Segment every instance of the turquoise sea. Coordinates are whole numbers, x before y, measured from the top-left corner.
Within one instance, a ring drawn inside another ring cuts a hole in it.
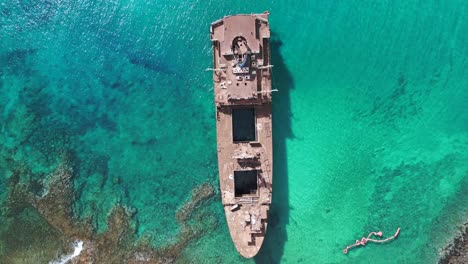
[[[149,263],[138,250],[178,263],[437,263],[439,249],[451,239],[458,225],[468,220],[468,41],[468,4],[467,0],[385,1],[364,0],[334,1],[245,1],[76,0],[0,0],[0,263],[48,263],[72,251],[71,241],[84,240],[85,255],[101,254],[100,258],[87,258],[97,263]],[[274,192],[268,234],[260,254],[252,260],[241,259],[231,242],[219,196],[216,155],[216,143],[212,77],[205,69],[212,66],[209,26],[211,22],[229,14],[265,12],[271,12],[273,80],[277,92],[273,98],[274,144]],[[343,248],[371,232],[380,230],[388,237],[399,227],[401,231],[399,238],[385,245],[370,244],[343,254]],[[116,208],[124,208],[127,221],[112,221]],[[76,257],[73,263],[90,263]]]

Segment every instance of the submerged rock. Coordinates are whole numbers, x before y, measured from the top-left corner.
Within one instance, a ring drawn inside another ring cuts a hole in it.
[[[213,186],[207,183],[203,184],[203,185],[196,187],[192,190],[192,196],[190,201],[185,204],[177,211],[176,216],[177,220],[181,223],[184,224],[190,217],[195,208],[199,205],[200,202],[213,196],[215,192]]]
[[[468,263],[468,222],[466,222],[460,226],[460,233],[456,234],[452,242],[451,242],[439,251],[440,256],[438,264],[463,264]]]
[[[49,177],[47,180],[47,191],[42,197],[34,199],[33,204],[37,209],[49,222],[53,226],[67,235],[74,235],[75,229],[74,224],[72,221],[72,211],[73,193],[72,182],[73,170],[71,166],[66,163],[62,163],[58,167]]]
[[[69,263],[98,263],[102,264],[125,263],[174,263],[190,243],[203,235],[208,229],[205,222],[214,226],[213,221],[205,221],[208,217],[196,212],[200,204],[214,195],[214,187],[207,183],[195,187],[189,200],[181,206],[175,217],[177,221],[181,226],[181,230],[177,237],[176,241],[161,248],[155,248],[150,241],[139,240],[136,236],[136,223],[133,218],[137,210],[120,204],[115,205],[107,217],[107,230],[100,234],[92,226],[90,218],[80,221],[75,218],[72,208],[75,195],[73,185],[74,172],[71,155],[64,155],[63,160],[52,173],[45,178],[43,184],[47,191],[39,197],[31,191],[32,182],[20,182],[20,174],[25,173],[30,173],[26,168],[18,170],[15,174],[10,177],[9,195],[5,206],[9,211],[6,216],[14,217],[21,216],[21,212],[25,211],[36,216],[29,219],[40,219],[33,222],[15,221],[14,229],[0,230],[2,237],[16,237],[16,248],[0,253],[3,259],[8,259],[10,263],[24,263],[30,260],[39,259],[43,262],[58,263],[65,259]],[[27,226],[29,231],[27,236],[30,241],[38,241],[43,239],[43,243],[36,243],[37,247],[31,247],[25,248],[17,230],[24,229],[23,225]],[[80,241],[79,252],[77,252],[77,247],[70,247],[71,244]],[[38,253],[46,248],[48,253]],[[26,256],[20,261],[17,256]],[[42,259],[36,256],[42,254]]]

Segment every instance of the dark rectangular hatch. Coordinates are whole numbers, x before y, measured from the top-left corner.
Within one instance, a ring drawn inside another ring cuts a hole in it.
[[[256,170],[249,170],[245,171],[234,171],[235,194],[235,197],[251,196],[255,196],[257,195],[258,185],[258,171]]]
[[[256,141],[256,123],[255,108],[239,108],[232,110],[232,115],[233,137],[233,142],[245,142]]]

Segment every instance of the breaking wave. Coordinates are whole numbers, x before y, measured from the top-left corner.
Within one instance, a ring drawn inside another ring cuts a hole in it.
[[[78,240],[74,242],[73,243],[74,252],[71,254],[63,256],[58,260],[52,261],[48,263],[50,264],[66,264],[67,262],[80,255],[80,254],[84,248],[83,245],[84,245],[83,241]]]

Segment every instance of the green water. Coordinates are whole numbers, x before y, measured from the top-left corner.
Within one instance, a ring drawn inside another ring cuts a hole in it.
[[[192,188],[206,182],[218,187],[212,75],[204,70],[212,65],[209,23],[227,14],[270,11],[274,86],[280,91],[274,94],[274,203],[270,212],[270,225],[264,247],[254,260],[242,260],[231,243],[218,194],[198,208],[211,220],[202,237],[189,243],[180,255],[180,260],[195,263],[435,263],[438,249],[451,237],[457,225],[468,220],[468,154],[468,25],[466,1],[149,1],[138,0],[114,1],[2,0],[0,6],[0,199],[6,200],[11,177],[19,167],[28,169],[20,174],[20,182],[35,182],[40,196],[42,180],[57,167],[65,150],[73,153],[75,170],[73,212],[77,220],[91,217],[95,232],[102,233],[107,229],[106,218],[112,207],[120,203],[136,209],[134,220],[138,227],[135,239],[147,238],[156,248],[175,241],[180,230],[174,214],[189,198]],[[41,221],[25,220],[30,208],[17,215],[8,212],[4,203],[0,219],[5,225],[0,226],[0,261],[13,254],[25,255],[33,263],[31,248],[39,247],[37,241],[56,247],[57,231],[39,232],[27,243],[23,236],[14,237],[22,223],[30,231],[35,221],[41,230],[49,228]],[[385,236],[393,234],[401,226],[400,238],[386,245],[370,245],[342,254],[342,248],[372,231],[382,230]]]

